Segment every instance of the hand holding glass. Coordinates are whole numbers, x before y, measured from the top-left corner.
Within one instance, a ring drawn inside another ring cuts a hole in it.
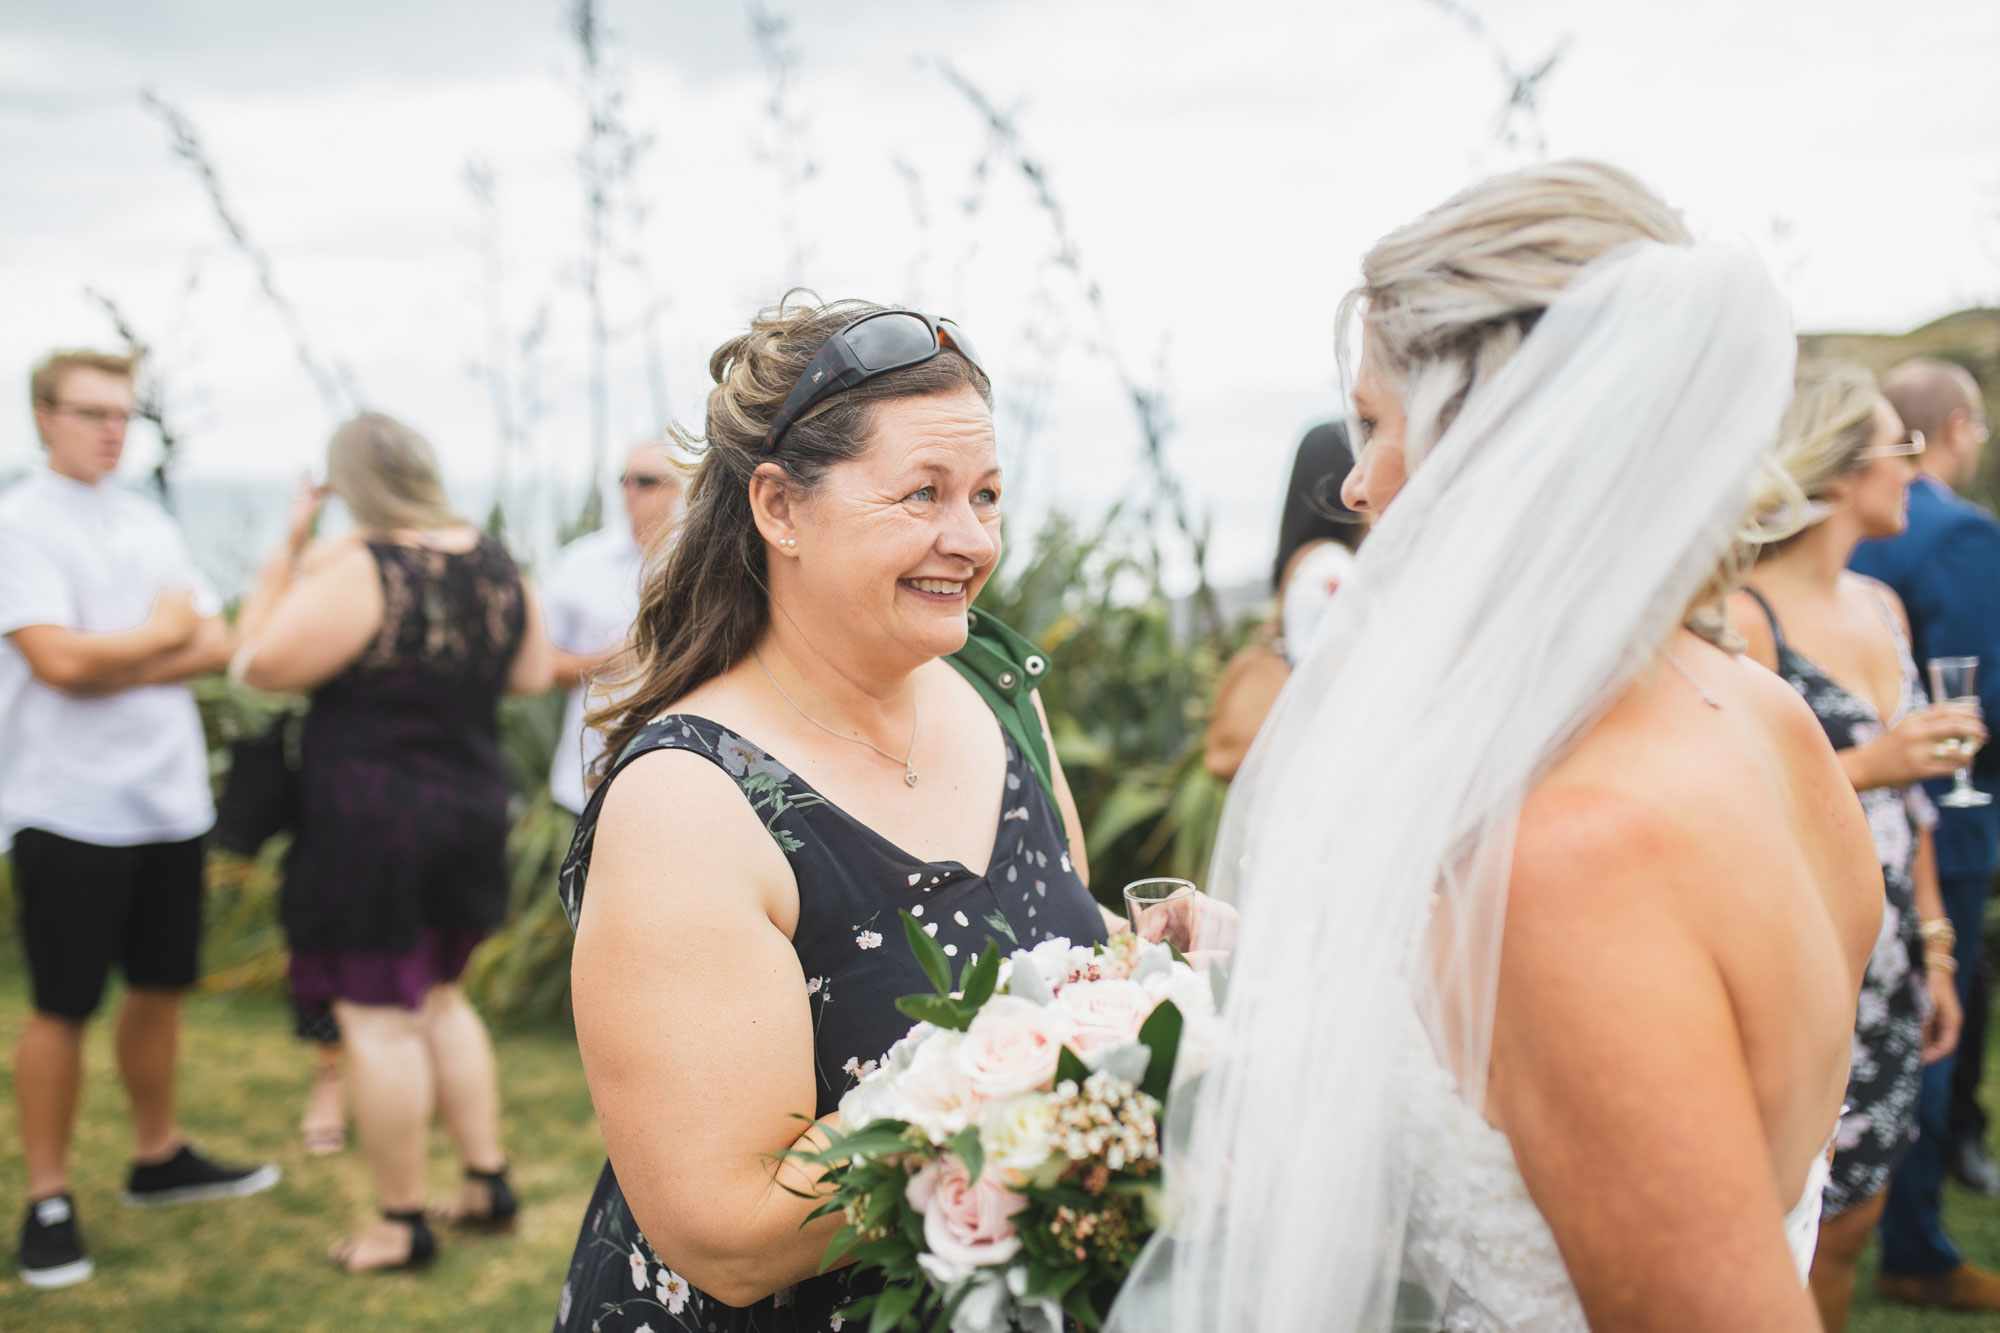
[[[1979,661],[1977,657],[1930,658],[1928,667],[1934,702],[1962,705],[1974,709],[1979,707],[1976,684]],[[1936,802],[1948,808],[1969,808],[1990,805],[1993,798],[1971,786],[1969,761],[1978,748],[1976,738],[1959,738],[1957,744],[1967,762],[1956,770],[1953,788]]]
[[[1123,892],[1127,916],[1135,933],[1144,940],[1169,943],[1199,969],[1226,958],[1235,945],[1237,915],[1233,905],[1208,897],[1189,881],[1167,878],[1140,880],[1126,886]]]

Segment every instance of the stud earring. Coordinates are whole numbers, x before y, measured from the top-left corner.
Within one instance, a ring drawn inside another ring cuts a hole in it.
[[[792,538],[780,538],[777,543],[781,548],[788,549],[796,549],[798,544],[796,539]]]

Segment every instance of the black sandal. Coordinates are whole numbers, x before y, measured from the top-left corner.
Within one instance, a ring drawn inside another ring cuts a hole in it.
[[[488,1189],[488,1208],[481,1214],[461,1213],[452,1218],[454,1225],[466,1229],[496,1233],[511,1231],[517,1222],[519,1202],[507,1179],[508,1168],[504,1166],[491,1173],[468,1167],[464,1170],[467,1180],[483,1183]]]
[[[398,1263],[362,1268],[353,1267],[345,1256],[337,1256],[335,1262],[345,1271],[351,1273],[404,1271],[427,1267],[435,1259],[437,1250],[435,1237],[422,1210],[402,1212],[383,1210],[384,1219],[405,1226],[410,1231],[410,1249],[408,1255]]]

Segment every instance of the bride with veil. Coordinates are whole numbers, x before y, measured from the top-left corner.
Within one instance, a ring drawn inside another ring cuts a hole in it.
[[[1842,1104],[1857,993],[1882,910],[1882,880],[1857,801],[1811,713],[1781,680],[1737,655],[1718,611],[1756,528],[1792,507],[1769,457],[1791,386],[1794,343],[1784,302],[1747,250],[1692,240],[1669,207],[1621,171],[1579,161],[1529,169],[1477,184],[1378,243],[1346,308],[1361,332],[1353,407],[1365,446],[1343,497],[1376,525],[1236,784],[1215,864],[1215,892],[1240,908],[1223,1059],[1176,1103],[1168,1226],[1144,1255],[1110,1320],[1115,1333],[1329,1330],[1817,1330],[1805,1288],[1827,1146]]]

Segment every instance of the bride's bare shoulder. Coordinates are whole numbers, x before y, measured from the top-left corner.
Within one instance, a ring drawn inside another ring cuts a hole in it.
[[[1823,820],[1844,821],[1853,793],[1811,709],[1784,680],[1750,660],[1705,647],[1685,655],[1691,683],[1664,677],[1619,702],[1525,800],[1517,829],[1512,902],[1532,912],[1538,903],[1558,903],[1563,913],[1579,907],[1564,900],[1579,894],[1593,911],[1641,912],[1656,894],[1675,902],[1713,889],[1721,866],[1739,866],[1797,845],[1789,836]],[[1713,708],[1700,697],[1705,692],[1721,706]]]

